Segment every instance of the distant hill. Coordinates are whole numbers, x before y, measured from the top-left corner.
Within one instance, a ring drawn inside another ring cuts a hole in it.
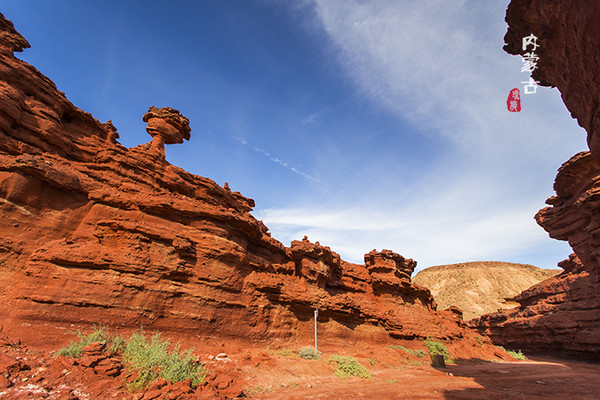
[[[501,308],[512,308],[519,304],[505,301],[505,298],[511,298],[526,289],[562,271],[558,269],[543,269],[530,265],[501,262],[485,262],[470,262],[458,264],[434,266],[421,271],[411,280],[415,283],[429,289],[438,304],[438,309],[445,309],[451,305],[455,305],[463,310],[465,321],[487,313],[493,312]]]

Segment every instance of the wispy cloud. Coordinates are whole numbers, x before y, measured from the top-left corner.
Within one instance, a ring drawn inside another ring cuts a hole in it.
[[[315,0],[317,16],[334,44],[343,67],[365,95],[397,115],[423,126],[428,126],[437,134],[445,134],[470,150],[508,144],[506,138],[521,137],[528,127],[531,145],[547,141],[548,135],[564,137],[564,131],[549,129],[553,125],[548,112],[549,97],[558,97],[557,90],[541,89],[539,95],[524,96],[524,109],[522,115],[509,114],[504,105],[509,91],[528,76],[520,73],[521,59],[504,54],[501,48],[506,26],[503,20],[506,4],[495,2],[495,6],[472,0],[455,2],[450,8],[445,0],[434,0],[426,2],[414,0],[400,2],[383,0],[365,3],[358,1]],[[561,102],[553,102],[551,110],[561,107],[561,115],[568,115]],[[577,129],[573,122],[569,127]]]
[[[321,112],[315,112],[307,117],[300,122],[303,124],[308,124],[312,122],[314,120],[319,117],[320,113]]]
[[[322,185],[331,186],[325,182],[306,173],[295,167],[290,165],[286,162],[275,156],[265,150],[250,144],[242,137],[234,137],[234,139],[258,153],[263,155],[273,162],[308,180],[321,184]]]

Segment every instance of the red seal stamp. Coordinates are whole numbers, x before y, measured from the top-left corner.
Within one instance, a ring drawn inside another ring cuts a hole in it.
[[[507,99],[507,107],[508,111],[513,112],[520,112],[521,110],[521,105],[520,92],[518,88],[513,88],[510,92]]]

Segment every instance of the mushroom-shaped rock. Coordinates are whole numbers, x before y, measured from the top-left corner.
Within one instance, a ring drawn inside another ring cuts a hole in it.
[[[189,140],[191,129],[189,125],[189,120],[177,110],[169,107],[157,108],[152,105],[143,117],[143,121],[148,123],[146,130],[153,138],[149,148],[150,152],[160,155],[164,158],[164,144],[170,144],[183,143],[183,140]]]

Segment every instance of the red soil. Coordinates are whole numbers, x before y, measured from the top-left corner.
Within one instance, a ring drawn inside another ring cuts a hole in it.
[[[533,360],[513,361],[500,351],[492,362],[475,356],[476,351],[471,350],[469,358],[457,358],[457,364],[450,364],[445,368],[432,368],[426,358],[419,358],[384,344],[367,344],[349,341],[325,341],[320,348],[321,360],[305,360],[295,356],[297,349],[308,344],[285,341],[255,342],[208,337],[185,341],[183,348],[194,345],[196,353],[209,371],[208,383],[194,389],[183,383],[169,385],[165,382],[153,384],[146,392],[131,393],[123,386],[131,375],[123,366],[115,376],[115,369],[103,368],[109,362],[105,356],[95,356],[102,361],[97,365],[93,364],[94,356],[87,355],[75,360],[63,357],[56,357],[44,347],[19,345],[19,341],[5,336],[0,339],[0,399],[109,399],[223,399],[241,396],[259,399],[342,399],[454,399],[595,399],[600,391],[600,366],[572,361]],[[343,379],[335,375],[326,358],[333,354],[353,356],[374,374],[370,380],[355,378]],[[450,351],[458,357],[467,350],[449,346]],[[406,347],[425,349],[414,342],[404,341]],[[66,330],[63,339],[64,343],[74,336]],[[213,357],[220,353],[227,354],[222,361]]]

